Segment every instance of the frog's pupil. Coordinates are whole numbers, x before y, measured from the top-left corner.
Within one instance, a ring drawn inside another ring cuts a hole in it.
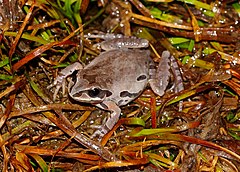
[[[95,88],[91,90],[88,90],[88,95],[91,97],[97,97],[100,93],[100,89],[96,88]]]

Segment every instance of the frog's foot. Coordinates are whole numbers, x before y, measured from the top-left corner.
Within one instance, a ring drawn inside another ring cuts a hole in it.
[[[99,142],[100,141],[101,141],[105,134],[106,134],[112,129],[110,129],[105,125],[101,126],[99,126],[99,129],[98,129],[92,134],[90,138],[93,139],[93,138],[97,138]]]
[[[110,50],[124,48],[147,48],[149,45],[149,41],[145,39],[135,37],[131,36],[126,36],[119,34],[102,34],[94,35],[88,34],[90,35],[85,35],[86,38],[100,38],[106,40],[102,42],[95,45],[97,47],[99,47],[99,45],[102,49],[107,51]]]
[[[100,32],[96,31],[98,32],[91,34],[93,33],[88,33],[88,34],[83,36],[86,38],[98,38],[106,40],[109,40],[117,38],[122,38],[127,37],[121,34],[117,34],[107,33]]]
[[[56,78],[53,83],[48,86],[47,89],[49,89],[55,86],[56,86],[56,88],[54,92],[53,99],[55,102],[58,93],[61,87],[62,87],[63,96],[64,94],[65,96],[66,88],[65,90],[66,86],[66,78],[71,75],[74,71],[80,70],[84,67],[78,62],[76,62],[68,66],[62,70],[61,70],[59,74]]]

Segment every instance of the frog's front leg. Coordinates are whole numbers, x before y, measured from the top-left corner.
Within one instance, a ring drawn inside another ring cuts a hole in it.
[[[99,129],[95,131],[91,137],[93,137],[91,138],[98,137],[100,141],[101,140],[103,136],[109,132],[112,129],[119,119],[121,111],[121,109],[114,103],[116,102],[110,101],[103,101],[102,103],[95,105],[100,108],[111,112],[110,118],[107,119],[106,123],[102,125]]]
[[[63,95],[65,94],[66,82],[66,78],[71,75],[73,74],[73,72],[83,69],[83,66],[78,62],[76,62],[68,66],[59,72],[59,74],[51,85],[50,85],[46,88],[49,89],[55,86],[56,86],[56,88],[54,92],[53,99],[54,101],[56,98],[60,88],[62,87],[63,91]]]

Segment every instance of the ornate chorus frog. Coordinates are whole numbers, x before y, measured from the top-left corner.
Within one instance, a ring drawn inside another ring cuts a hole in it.
[[[163,52],[161,61],[156,69],[155,64],[150,57],[150,51],[145,49],[149,46],[148,40],[132,37],[114,36],[110,35],[111,39],[107,39],[100,44],[101,48],[105,50],[105,52],[103,52],[88,64],[84,68],[78,61],[62,70],[59,75],[49,87],[57,86],[54,95],[54,100],[58,92],[61,87],[65,88],[65,80],[68,76],[72,75],[74,71],[78,71],[75,83],[69,83],[69,94],[75,101],[90,103],[100,108],[111,112],[110,118],[108,118],[105,124],[93,134],[93,137],[98,136],[102,138],[107,132],[111,130],[118,120],[121,112],[119,107],[127,104],[139,96],[147,85],[149,83],[153,91],[158,95],[162,96],[167,86],[170,75],[169,68],[170,70],[170,59],[173,58],[167,50]],[[105,36],[104,39],[109,37]]]

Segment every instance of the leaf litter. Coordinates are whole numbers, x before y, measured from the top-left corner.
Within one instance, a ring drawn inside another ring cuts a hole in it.
[[[117,0],[107,1],[92,1],[86,0],[66,1],[19,1],[0,1],[0,32],[1,48],[0,73],[1,157],[1,171],[122,171],[236,171],[240,170],[239,128],[240,112],[239,108],[240,84],[240,41],[239,30],[240,5],[238,1],[195,1],[191,0],[167,1],[143,1],[135,0],[123,1]],[[56,102],[53,101],[53,90],[46,89],[53,81],[61,69],[76,61],[87,64],[101,52],[93,45],[100,42],[98,38],[89,40],[83,36],[89,33],[95,33],[102,34],[111,33],[144,38],[149,40],[151,44],[151,56],[156,63],[161,60],[160,54],[166,49],[176,58],[183,80],[184,90],[177,93],[173,92],[174,78],[171,78],[169,87],[164,96],[158,97],[148,87],[139,98],[122,108],[122,114],[121,118],[111,131],[105,135],[100,143],[90,137],[95,130],[94,126],[102,124],[108,113],[91,105],[72,101],[66,94],[59,94]]]

